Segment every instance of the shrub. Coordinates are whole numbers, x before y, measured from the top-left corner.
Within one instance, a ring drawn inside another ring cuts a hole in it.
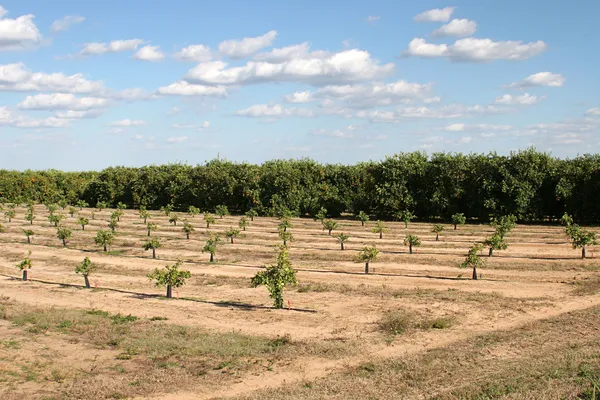
[[[142,248],[146,251],[151,249],[152,251],[152,258],[155,259],[156,257],[156,249],[160,248],[161,244],[159,239],[155,237],[153,237],[145,242]]]
[[[341,250],[344,250],[344,243],[348,241],[350,237],[350,236],[343,233],[341,233],[336,236],[335,237],[340,244],[341,248]]]
[[[452,215],[451,219],[454,226],[454,230],[457,230],[457,225],[464,225],[466,222],[466,218],[464,214],[462,213],[457,213],[453,215]]]
[[[103,251],[106,252],[107,250],[107,246],[111,245],[113,243],[114,239],[114,235],[112,232],[108,231],[107,231],[102,230],[98,231],[96,236],[94,240],[97,245],[103,246]]]
[[[378,251],[375,246],[365,246],[359,253],[358,257],[359,261],[364,262],[365,262],[365,274],[369,274],[369,266],[370,262],[375,262],[379,253],[379,249]]]
[[[267,265],[264,271],[257,272],[251,281],[253,287],[257,287],[263,285],[268,289],[271,298],[273,299],[274,307],[279,309],[283,308],[283,291],[286,285],[297,285],[296,272],[292,267],[287,246],[284,245],[279,247],[276,265]]]
[[[166,298],[172,298],[172,289],[173,287],[177,288],[183,286],[186,280],[191,277],[191,272],[187,270],[180,270],[181,262],[179,261],[173,265],[166,265],[165,268],[161,270],[157,268],[152,273],[148,274],[148,278],[155,281],[155,285],[158,287],[167,287]]]
[[[75,269],[76,274],[80,274],[84,277],[85,287],[90,289],[89,276],[96,268],[95,264],[93,264],[89,258],[90,257],[85,257],[81,264],[78,264]]]

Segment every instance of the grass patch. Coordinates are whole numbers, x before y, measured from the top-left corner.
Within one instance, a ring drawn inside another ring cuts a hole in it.
[[[377,329],[384,333],[392,335],[400,335],[412,329],[428,330],[435,329],[446,329],[452,326],[454,319],[449,317],[442,317],[424,318],[415,312],[406,310],[394,310],[384,313],[384,314],[377,323]]]
[[[595,294],[600,293],[600,277],[593,276],[595,277],[589,277],[582,280],[576,281],[572,284],[575,286],[574,293],[578,295],[591,295]]]

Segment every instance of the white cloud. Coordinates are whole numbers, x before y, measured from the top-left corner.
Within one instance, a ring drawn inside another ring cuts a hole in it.
[[[171,137],[166,140],[168,144],[169,143],[173,144],[177,143],[181,143],[184,142],[188,140],[188,137],[186,136],[183,136],[179,137]]]
[[[211,86],[196,84],[192,84],[185,81],[178,81],[168,86],[159,88],[157,91],[158,94],[165,95],[197,96],[205,96],[226,97],[228,94],[226,86]]]
[[[414,17],[413,19],[418,22],[445,22],[449,21],[453,12],[456,7],[448,7],[441,9],[431,9],[421,13]]]
[[[211,125],[209,121],[204,121],[203,123],[199,125],[193,124],[183,124],[177,123],[171,125],[175,129],[192,129],[201,130],[208,129]]]
[[[510,125],[504,125],[482,124],[472,124],[456,123],[454,124],[450,124],[443,128],[443,130],[451,132],[467,132],[502,131],[509,131],[514,128]]]
[[[520,41],[509,41],[495,42],[490,39],[467,38],[457,40],[453,45],[427,43],[425,39],[419,38],[414,38],[409,44],[408,49],[403,53],[407,56],[428,57],[447,57],[454,61],[477,62],[485,62],[495,60],[524,60],[539,54],[546,50],[546,44],[542,41],[524,43]]]
[[[48,110],[70,110],[81,111],[99,108],[106,108],[109,104],[109,100],[101,98],[91,97],[84,97],[80,98],[70,93],[55,93],[53,94],[40,94],[26,97],[22,102],[18,104],[18,108],[25,109]]]
[[[0,65],[0,91],[32,91],[43,92],[82,93],[91,93],[98,94],[106,92],[107,90],[101,81],[90,81],[84,78],[82,74],[67,75],[60,73],[54,73],[50,74],[42,73],[34,73],[27,70],[22,62],[21,63],[8,64]]]
[[[510,84],[509,87],[513,87],[520,88],[541,86],[552,87],[561,87],[564,85],[565,79],[561,74],[556,74],[549,72],[539,72],[526,77],[523,81]]]
[[[314,136],[324,136],[338,138],[351,138],[355,136],[352,133],[346,132],[343,130],[338,129],[334,130],[322,129],[317,129],[312,132],[313,137]]]
[[[174,56],[177,60],[187,62],[203,62],[212,61],[213,57],[211,49],[203,45],[199,44],[200,45],[191,45],[183,48],[178,52]]]
[[[255,37],[248,37],[238,40],[225,40],[219,44],[219,51],[223,54],[228,56],[233,59],[239,59],[247,57],[257,52],[263,48],[270,46],[277,35],[276,30],[272,30],[261,36]]]
[[[0,51],[21,50],[30,48],[39,44],[42,40],[42,35],[33,21],[34,17],[32,14],[20,16],[15,19],[4,18],[8,12],[2,7],[0,7]]]
[[[0,126],[8,126],[16,128],[57,128],[68,127],[70,124],[68,120],[51,117],[43,119],[33,119],[24,115],[16,113],[7,107],[0,107]]]
[[[563,133],[557,134],[551,137],[550,143],[555,144],[569,145],[572,144],[581,144],[590,137],[586,134],[574,133],[568,132],[570,133]]]
[[[372,23],[379,20],[380,18],[380,16],[368,16],[366,19],[367,22]]]
[[[525,93],[522,95],[514,95],[506,94],[495,99],[494,104],[511,105],[531,105],[536,103],[544,97],[538,97],[534,95],[530,95],[529,93]]]
[[[105,110],[101,109],[91,109],[93,110],[79,111],[70,110],[57,112],[56,117],[64,119],[78,119],[95,118],[103,114]]]
[[[125,120],[115,121],[110,123],[109,126],[114,127],[136,127],[143,126],[147,125],[147,122],[142,120],[138,120],[124,119]]]
[[[73,25],[76,24],[81,23],[85,21],[85,17],[79,16],[66,16],[59,20],[55,20],[52,24],[50,29],[54,33],[67,30]]]
[[[593,108],[586,111],[585,115],[595,117],[600,117],[600,108]]]
[[[324,51],[310,51],[310,45],[307,41],[300,44],[287,46],[282,48],[277,48],[265,53],[260,53],[254,56],[254,60],[277,64],[294,60],[303,59],[323,59],[329,57],[331,53]]]
[[[159,46],[152,46],[148,45],[141,48],[135,53],[133,57],[138,60],[147,61],[153,62],[163,60],[166,56],[160,51]]]
[[[393,111],[385,110],[377,110],[369,111],[363,110],[359,111],[354,115],[358,118],[362,118],[367,119],[372,122],[386,122],[391,123],[409,119],[446,119],[467,117],[475,115],[497,114],[507,112],[509,109],[492,106],[486,106],[478,105],[468,106],[460,104],[452,104],[435,109],[423,106],[421,107],[400,107]],[[459,129],[458,125],[453,129]]]
[[[289,103],[307,103],[312,101],[312,95],[310,91],[304,91],[302,92],[296,92],[290,95],[286,95],[285,97],[285,101]]]
[[[298,117],[313,117],[314,113],[312,110],[304,108],[297,108],[293,107],[289,108],[285,108],[278,104],[273,105],[261,104],[257,104],[245,109],[237,111],[236,115],[240,116],[258,118],[275,118]]]
[[[98,55],[108,53],[115,53],[129,51],[135,51],[144,41],[140,39],[131,39],[127,40],[116,40],[109,43],[102,43],[96,42],[90,43],[86,43],[82,49],[79,54],[83,56],[94,55]]]
[[[167,113],[168,116],[174,116],[180,113],[181,111],[181,109],[179,107],[175,106],[173,106]]]
[[[383,65],[372,59],[368,52],[354,49],[332,54],[325,58],[296,59],[281,63],[256,62],[252,61],[243,66],[228,68],[226,63],[218,61],[200,64],[189,71],[185,78],[188,82],[213,85],[235,85],[265,82],[301,82],[316,85],[331,84],[361,81],[379,78],[386,76],[393,71],[395,65],[391,63]]]
[[[477,22],[466,19],[453,19],[453,20],[437,29],[431,34],[435,37],[441,37],[448,36],[463,37],[470,36],[474,34],[477,28]]]
[[[208,129],[210,126],[211,125],[209,121],[204,121],[202,124],[201,128],[204,129]]]

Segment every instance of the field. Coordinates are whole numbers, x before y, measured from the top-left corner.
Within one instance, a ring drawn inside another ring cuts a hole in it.
[[[447,226],[437,242],[428,223],[387,222],[383,239],[370,231],[375,224],[340,218],[337,231],[351,235],[344,249],[315,220],[294,218],[290,254],[300,285],[285,290],[285,309],[274,309],[265,287],[251,288],[250,278],[266,264],[274,262],[278,238],[276,218],[257,217],[233,244],[226,239],[216,252],[216,262],[209,264],[209,255],[201,252],[209,231],[222,232],[238,224],[239,216],[226,216],[207,229],[202,217],[181,215],[176,227],[160,211],[151,211],[151,221],[159,226],[152,236],[162,239],[155,258],[141,247],[147,238],[146,227],[135,210],[125,210],[108,253],[93,242],[98,229],[106,229],[111,210],[82,209],[78,215],[88,217],[90,223],[83,232],[75,217],[67,216],[62,224],[74,232],[64,248],[44,206],[39,205],[32,225],[24,219],[27,210],[18,207],[12,222],[2,221],[5,230],[0,236],[0,399],[216,399],[400,399],[404,398],[469,399],[589,399],[600,398],[600,264],[592,246],[587,260],[569,244],[561,226],[519,225],[506,237],[510,247],[486,259],[478,280],[471,280],[471,270],[458,268],[471,244],[490,235],[494,230],[486,225]],[[146,277],[148,273],[180,259],[193,276],[169,298]],[[362,247],[374,243],[381,252],[367,276],[356,256]],[[92,289],[85,289],[82,277],[73,270],[87,255],[99,268],[90,278]],[[28,283],[21,280],[17,265],[31,249],[33,266]],[[423,243],[412,256],[402,242],[407,233],[418,235]],[[196,227],[188,241],[182,228],[184,217]],[[35,233],[29,245],[22,229],[31,229]]]

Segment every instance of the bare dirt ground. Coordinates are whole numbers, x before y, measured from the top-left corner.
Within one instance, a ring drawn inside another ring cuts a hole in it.
[[[344,249],[316,221],[295,218],[290,253],[300,286],[286,289],[284,310],[273,310],[266,289],[250,287],[250,278],[266,264],[273,263],[278,239],[276,218],[256,218],[233,245],[226,240],[219,246],[214,264],[202,252],[208,231],[221,232],[238,225],[239,217],[226,216],[208,229],[201,216],[190,217],[183,214],[175,227],[158,211],[151,212],[161,243],[156,259],[141,248],[147,237],[146,227],[133,209],[124,211],[114,242],[106,254],[93,242],[98,229],[107,229],[110,211],[82,210],[79,214],[91,220],[84,231],[69,214],[62,223],[74,231],[64,249],[43,205],[36,207],[37,216],[32,225],[24,219],[25,209],[19,208],[13,222],[2,221],[5,231],[0,234],[0,335],[0,397],[4,399],[115,398],[161,399],[278,398],[361,398],[360,389],[349,392],[305,391],[310,387],[330,387],[329,380],[340,381],[367,365],[381,366],[409,359],[413,361],[434,353],[445,360],[453,350],[494,334],[512,339],[495,350],[488,363],[517,362],[525,353],[533,354],[543,343],[531,344],[523,354],[516,350],[527,341],[519,335],[524,328],[559,320],[551,327],[566,334],[554,344],[557,349],[567,349],[574,324],[567,316],[583,313],[576,334],[600,344],[599,324],[584,322],[600,303],[599,264],[595,247],[589,249],[589,259],[581,260],[579,251],[571,248],[560,226],[520,225],[508,235],[509,250],[495,252],[480,271],[481,279],[471,281],[471,271],[458,268],[471,242],[481,241],[493,231],[488,225],[465,225],[455,230],[448,224],[437,242],[429,224],[388,222],[382,239],[370,231],[374,224],[342,219],[333,234],[343,232],[351,236]],[[163,297],[164,288],[155,288],[145,275],[180,258],[193,277],[168,300]],[[433,391],[397,389],[397,395],[369,393],[366,398],[494,398],[481,396],[488,383],[484,378],[466,396],[448,390],[465,387],[446,382]],[[516,398],[548,398],[564,389],[566,398],[577,398],[594,380],[557,385],[553,394],[535,396],[517,384]],[[382,253],[365,276],[363,264],[357,261],[358,249],[374,243]],[[73,271],[86,255],[99,267],[90,278],[93,289],[83,289],[83,278]],[[400,312],[407,316],[407,329],[392,335],[382,327],[387,318]],[[31,249],[33,266],[29,283],[21,281],[16,265]],[[133,315],[139,319],[116,332],[109,318],[115,315]],[[402,242],[407,233],[418,235],[423,243],[412,256]],[[188,241],[181,227],[185,217],[196,228]],[[107,313],[105,319],[89,321],[86,316],[99,310]],[[235,345],[220,342],[226,335],[234,335]],[[29,245],[22,229],[35,231]],[[201,347],[178,347],[201,340]],[[375,375],[354,377],[360,380],[376,379]],[[172,331],[184,333],[182,338],[173,338]],[[542,374],[536,366],[531,373]]]

